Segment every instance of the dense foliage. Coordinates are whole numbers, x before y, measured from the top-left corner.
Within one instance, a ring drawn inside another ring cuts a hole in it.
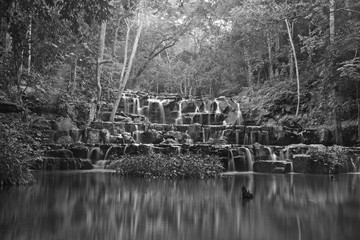
[[[4,119],[1,115],[2,122],[0,122],[0,185],[19,185],[30,184],[34,182],[34,178],[27,168],[27,161],[31,157],[36,157],[38,152],[33,149],[33,147],[36,143],[33,139],[29,137],[25,134],[25,129],[28,127],[20,122],[22,121],[17,120],[16,116],[8,117],[10,116],[4,117],[11,121],[6,124],[2,123]]]
[[[115,163],[117,173],[129,176],[150,177],[171,179],[174,178],[200,178],[215,177],[219,175],[224,169],[220,161],[218,156],[212,156],[199,154],[183,155],[175,155],[171,156],[163,154],[152,154],[148,155],[141,155],[135,156],[127,155]]]

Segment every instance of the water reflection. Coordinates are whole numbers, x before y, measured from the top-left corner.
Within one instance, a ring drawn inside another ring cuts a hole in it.
[[[120,178],[107,173],[53,173],[37,174],[38,184],[32,187],[0,191],[0,238],[4,240],[13,239],[308,239],[357,239],[360,235],[360,191],[359,187],[360,175],[341,175],[331,182],[327,176],[291,175],[243,174],[222,179],[169,181],[132,178]],[[242,201],[241,188],[244,185],[254,193],[254,200]]]

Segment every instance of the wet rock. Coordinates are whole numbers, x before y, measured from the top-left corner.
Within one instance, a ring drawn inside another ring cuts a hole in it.
[[[92,163],[96,163],[96,161],[101,160],[104,158],[104,153],[99,147],[95,147],[90,150],[89,155],[88,157],[91,162]]]
[[[54,130],[61,131],[77,130],[78,129],[75,123],[68,117],[61,117],[57,119],[55,123],[54,121],[54,127],[53,125]]]
[[[295,154],[292,159],[294,172],[299,173],[307,173],[308,169],[308,164],[309,164],[311,160],[311,156],[306,154]]]
[[[109,143],[116,144],[124,144],[125,142],[125,141],[122,135],[120,134],[118,135],[110,135],[109,138]]]
[[[89,128],[88,130],[87,128],[87,143],[99,143],[100,141],[100,130],[98,129],[93,129]]]
[[[108,149],[104,158],[106,160],[115,159],[119,159],[121,155],[122,156],[124,155],[124,151],[126,146],[113,146]]]
[[[80,161],[80,169],[85,170],[89,169],[93,169],[93,166],[89,160],[83,159],[78,160]]]
[[[188,131],[187,133],[189,134],[190,138],[194,140],[194,142],[201,142],[203,141],[202,136],[202,126],[199,124],[193,124],[188,127]]]
[[[83,160],[78,158],[65,158],[49,157],[45,157],[47,158],[43,158],[43,162],[42,169],[49,170],[68,170],[87,169],[91,169],[93,168],[91,163],[87,160]]]
[[[73,142],[77,143],[82,141],[83,131],[84,130],[76,129],[72,129],[74,130],[69,130],[69,134],[73,141]]]
[[[127,145],[124,150],[124,154],[137,154],[139,152],[139,148],[138,145],[132,144],[128,145]]]
[[[157,140],[159,144],[163,139],[161,135],[158,131],[154,130],[147,130],[149,131],[144,131],[144,132],[140,134],[141,142],[146,144],[155,143]]]
[[[319,143],[318,135],[317,134],[317,130],[313,129],[306,129],[301,132],[300,133],[301,139],[301,143],[308,144],[312,144]]]
[[[318,135],[319,143],[324,145],[327,146],[332,145],[332,132],[328,129],[321,129],[318,133]]]
[[[125,133],[122,133],[123,138],[125,143],[135,143],[135,141],[132,136],[132,134],[128,132],[123,132]]]
[[[0,101],[0,113],[18,113],[23,111],[24,109],[19,105],[18,105],[15,103],[4,101]]]
[[[84,145],[80,145],[76,146],[77,145],[73,145],[69,147],[69,150],[74,154],[72,155],[76,158],[79,158],[86,159],[88,156],[89,149],[85,146]]]
[[[104,129],[101,129],[99,133],[99,139],[101,143],[109,143],[110,141],[110,134],[109,129],[108,131],[105,127]]]
[[[289,173],[291,170],[291,163],[287,161],[266,161],[262,160],[260,161],[255,161],[253,165],[253,170],[254,172],[271,173]]]
[[[51,150],[45,151],[44,155],[47,157],[64,158],[73,158],[73,154],[72,151],[71,151],[67,149],[59,149],[57,150]]]

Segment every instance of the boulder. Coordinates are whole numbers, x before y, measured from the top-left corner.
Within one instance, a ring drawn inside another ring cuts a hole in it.
[[[271,173],[287,173],[291,172],[292,166],[291,168],[292,163],[287,161],[266,161],[262,160],[260,161],[255,161],[253,165],[253,170],[254,172]]]
[[[0,113],[18,113],[23,111],[25,109],[19,105],[18,104],[6,101],[0,101]]]

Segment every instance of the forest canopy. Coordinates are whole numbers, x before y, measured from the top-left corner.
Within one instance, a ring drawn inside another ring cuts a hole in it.
[[[310,125],[325,124],[334,121],[340,129],[342,121],[356,120],[359,108],[358,91],[360,62],[358,50],[360,45],[360,2],[356,0],[127,0],[36,0],[32,1],[14,0],[0,0],[1,27],[0,36],[0,98],[16,101],[25,105],[31,100],[64,104],[75,102],[93,102],[98,105],[104,102],[113,103],[115,111],[124,89],[139,90],[156,93],[179,93],[183,96],[217,97],[222,95],[233,96],[262,96],[273,101],[263,101],[261,106],[276,114],[289,114],[304,117]],[[286,99],[289,108],[282,107]]]

